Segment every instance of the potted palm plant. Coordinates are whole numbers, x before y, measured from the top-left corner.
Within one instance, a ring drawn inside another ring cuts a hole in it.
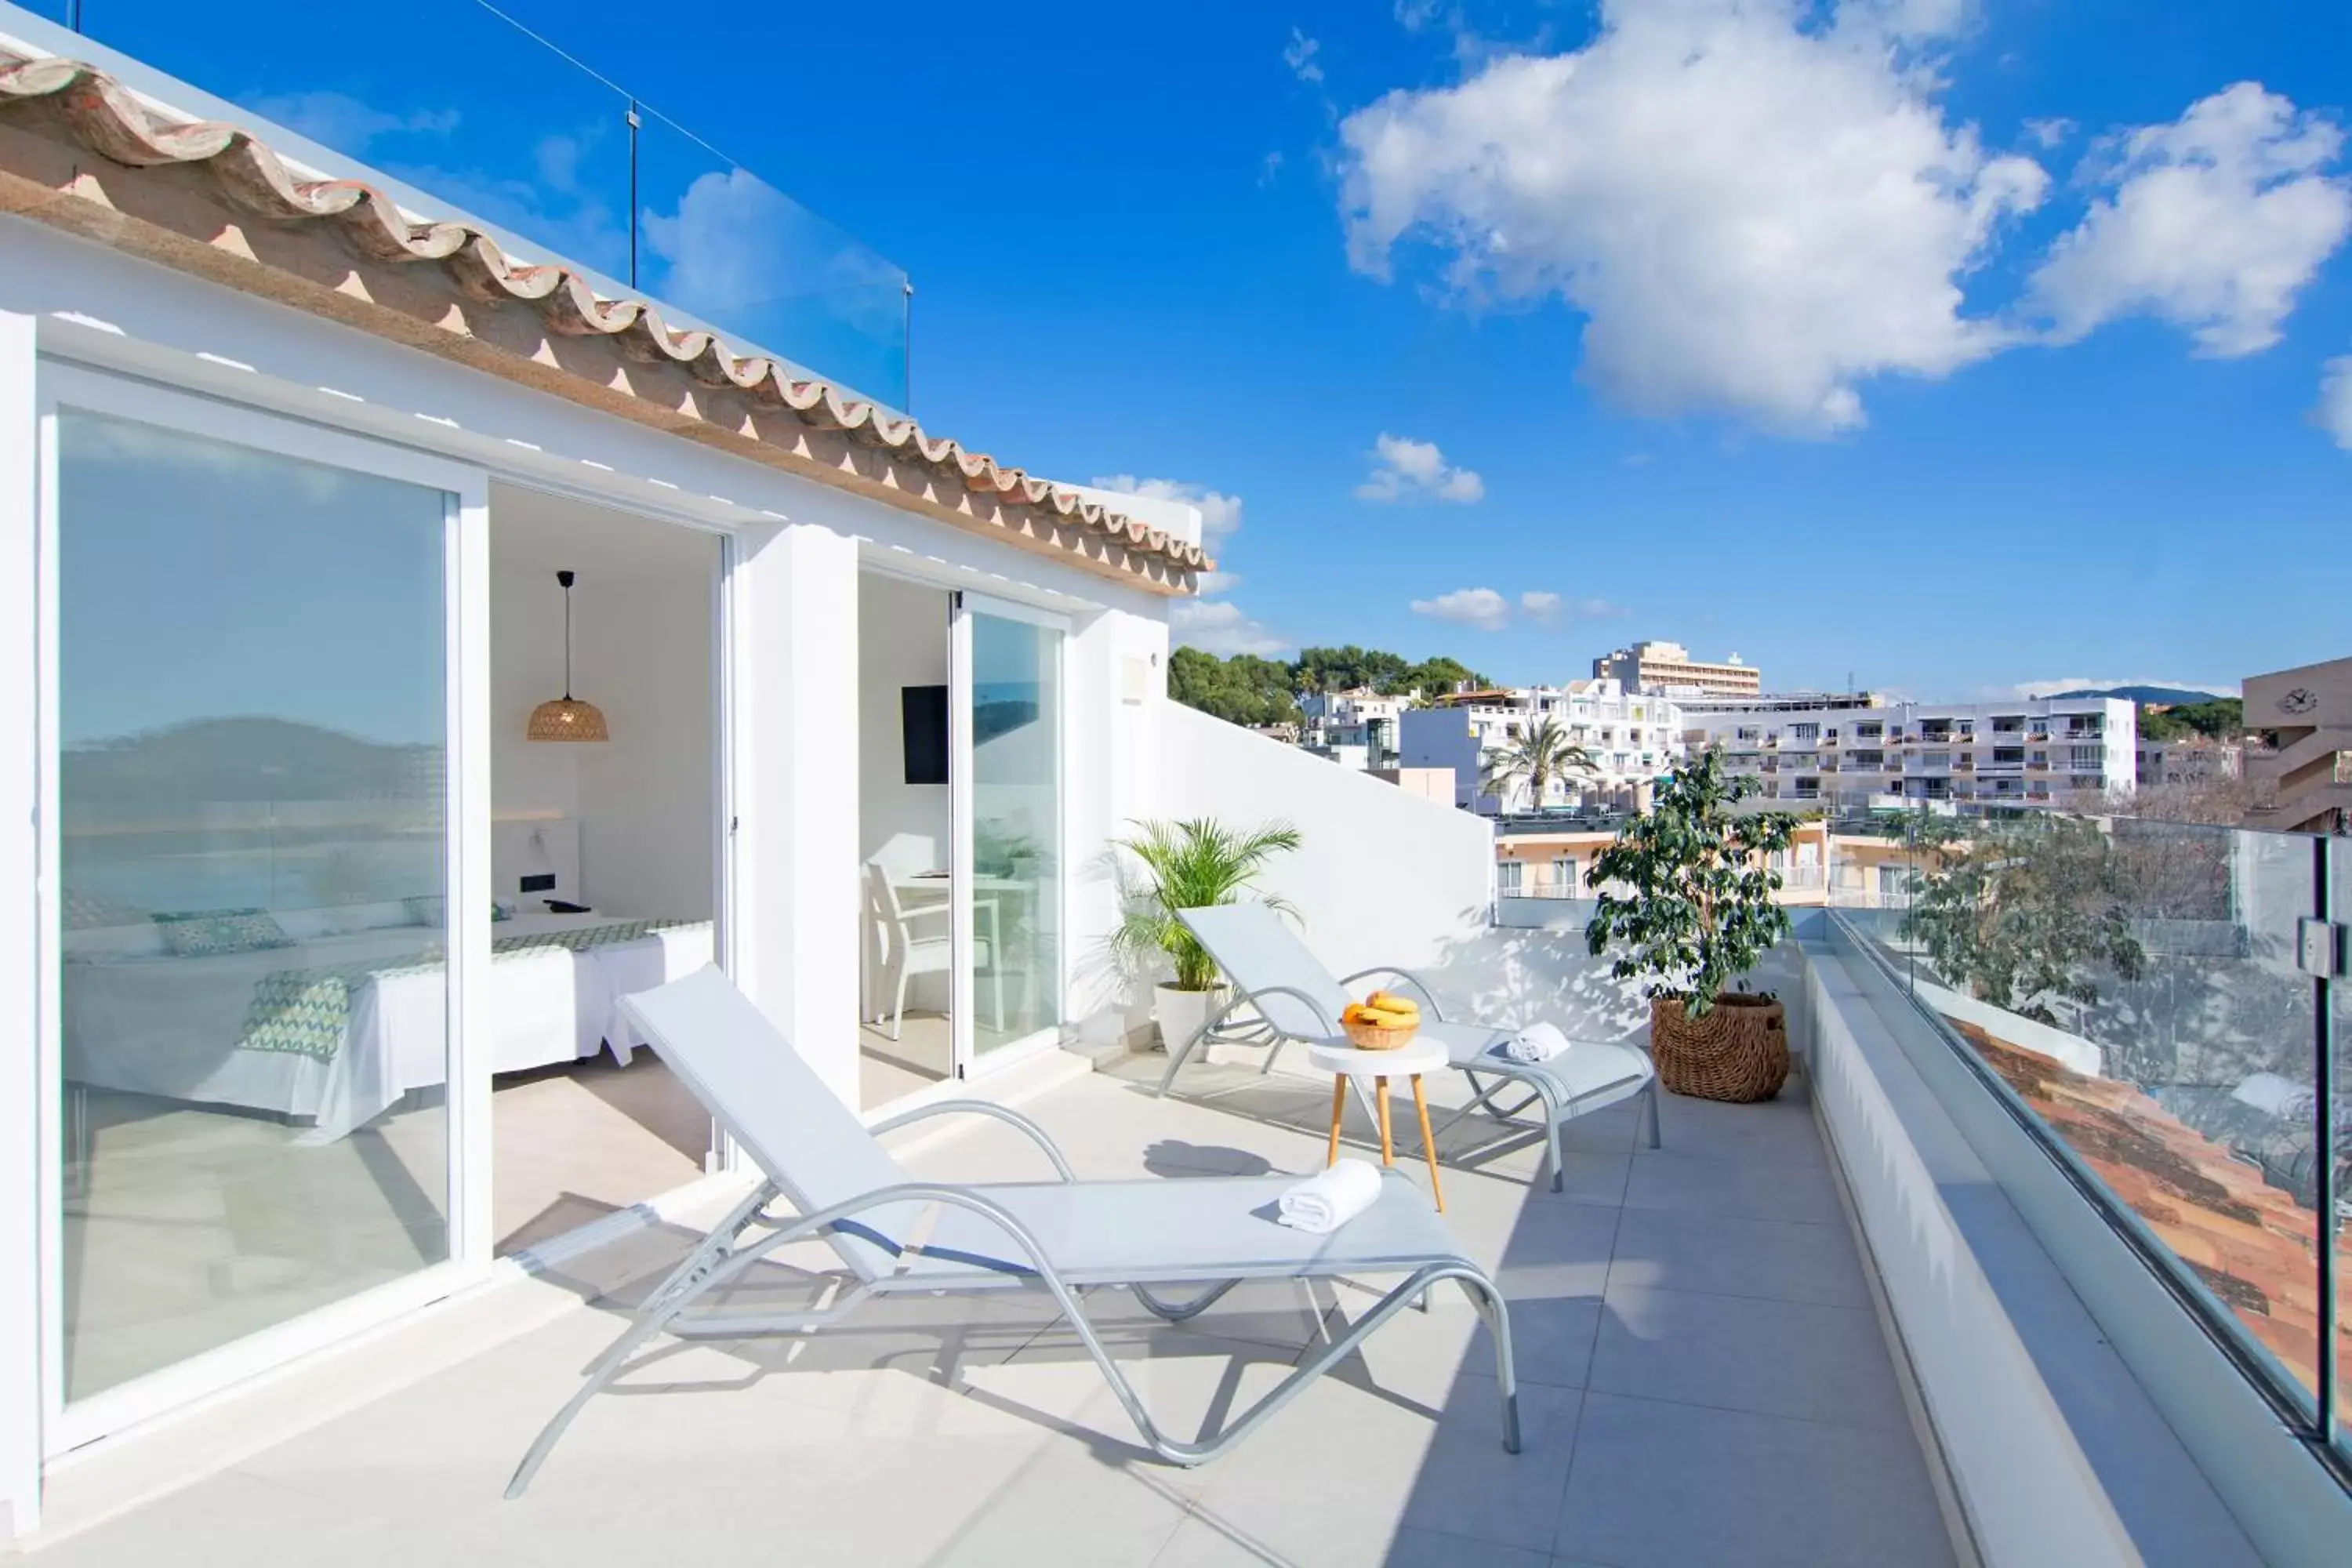
[[[1202,1030],[1220,992],[1218,965],[1176,916],[1180,910],[1233,903],[1255,890],[1255,878],[1275,856],[1298,848],[1302,837],[1292,825],[1274,820],[1248,832],[1233,829],[1208,817],[1171,822],[1146,821],[1118,845],[1143,865],[1145,880],[1129,889],[1127,911],[1110,939],[1115,956],[1139,972],[1172,968],[1172,978],[1156,983],[1153,1013],[1164,1048],[1179,1046]],[[1275,908],[1288,907],[1278,898],[1263,898]]]
[[[1617,979],[1643,978],[1652,1013],[1652,1051],[1663,1084],[1673,1092],[1728,1100],[1762,1100],[1778,1093],[1790,1067],[1781,1007],[1771,994],[1728,991],[1790,928],[1789,917],[1773,897],[1783,883],[1769,857],[1789,850],[1799,824],[1796,814],[1778,811],[1738,812],[1735,805],[1762,788],[1759,779],[1725,771],[1720,752],[1710,749],[1661,780],[1650,812],[1626,824],[1612,845],[1595,857],[1586,881],[1599,895],[1598,909],[1585,930],[1590,952],[1598,958],[1617,943],[1625,949],[1611,968]]]
[[[1599,769],[1587,749],[1575,743],[1557,719],[1546,718],[1538,721],[1525,737],[1485,760],[1480,780],[1479,792],[1501,801],[1522,782],[1528,788],[1531,809],[1541,810],[1553,781],[1598,776]]]

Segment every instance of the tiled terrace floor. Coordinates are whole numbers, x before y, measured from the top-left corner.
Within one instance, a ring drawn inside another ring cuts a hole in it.
[[[816,1341],[667,1350],[588,1409],[521,1502],[499,1500],[509,1467],[617,1326],[610,1298],[140,1510],[37,1552],[40,1568],[177,1564],[617,1563],[682,1559],[867,1563],[1738,1565],[1948,1564],[1953,1555],[1799,1079],[1782,1102],[1740,1109],[1666,1098],[1662,1152],[1639,1147],[1630,1107],[1597,1113],[1572,1129],[1566,1195],[1529,1188],[1538,1152],[1457,1128],[1444,1175],[1450,1219],[1510,1297],[1521,1372],[1525,1451],[1501,1451],[1484,1335],[1458,1293],[1392,1321],[1349,1363],[1217,1463],[1187,1472],[1154,1460],[1043,1299],[898,1300]],[[1148,1098],[1159,1058],[1132,1058],[1128,1071],[1085,1078],[1029,1105],[1087,1176],[1309,1170],[1318,1163],[1329,1091],[1322,1082],[1216,1067],[1188,1069],[1183,1100]],[[1099,1298],[1114,1344],[1168,1426],[1188,1433],[1269,1384],[1331,1319],[1362,1309],[1370,1294],[1245,1287],[1192,1324],[1169,1328],[1122,1298]],[[914,1159],[918,1170],[960,1179],[1035,1179],[1042,1163],[1014,1134],[990,1124]],[[688,1237],[667,1231],[595,1266],[604,1279],[656,1273]],[[782,1272],[768,1289],[804,1300],[804,1280]]]

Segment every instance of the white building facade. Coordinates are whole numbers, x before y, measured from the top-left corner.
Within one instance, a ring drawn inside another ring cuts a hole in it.
[[[2136,709],[2126,700],[2107,699],[2038,699],[1958,704],[1901,702],[1874,707],[1848,707],[1843,700],[1809,707],[1797,699],[1696,709],[1685,713],[1685,743],[1689,749],[1720,746],[1732,770],[1761,777],[1764,800],[1853,811],[1935,802],[1963,813],[2013,808],[2095,808],[2130,795],[2137,780]]]
[[[1307,693],[1299,699],[1302,720],[1298,743],[1308,750],[1356,771],[1396,764],[1401,753],[1401,719],[1413,700],[1407,696],[1379,693],[1366,687],[1336,693]]]
[[[1456,804],[1485,815],[1507,815],[1585,805],[1632,805],[1648,784],[1682,756],[1682,712],[1674,700],[1628,692],[1618,680],[1597,679],[1554,686],[1463,694],[1428,709],[1407,710],[1402,716],[1402,766],[1447,768],[1454,773]],[[1522,780],[1503,797],[1482,793],[1480,785],[1492,763],[1523,741],[1547,719],[1591,758],[1593,772],[1552,780],[1541,800],[1535,799]]]

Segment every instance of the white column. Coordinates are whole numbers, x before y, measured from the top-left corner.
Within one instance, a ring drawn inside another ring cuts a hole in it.
[[[0,312],[0,1545],[37,1525],[41,1442],[39,1181],[40,1138],[37,900],[38,679],[37,426],[34,318]]]
[[[858,1104],[859,868],[858,576],[856,544],[848,537],[808,524],[749,532],[739,540],[731,592],[731,676],[736,694],[732,795],[735,928],[729,942],[737,981],[846,1105]]]

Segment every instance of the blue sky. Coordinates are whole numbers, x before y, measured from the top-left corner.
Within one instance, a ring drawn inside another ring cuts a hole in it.
[[[856,7],[679,7],[662,13],[656,58],[642,5],[514,0],[510,7],[905,268],[916,285],[913,406],[927,426],[1058,479],[1134,477],[1217,497],[1227,583],[1190,615],[1190,636],[1219,649],[1352,641],[1459,657],[1505,679],[1563,679],[1627,637],[1664,637],[1759,664],[1772,686],[1869,684],[1945,700],[2074,678],[2230,685],[2247,673],[2352,652],[2345,542],[2352,517],[2352,30],[2336,6],[2293,0],[1896,0],[1291,5],[898,7],[885,26]],[[512,129],[517,147],[573,107],[539,102]],[[410,130],[443,124],[411,84]],[[244,89],[184,60],[181,73],[233,96]],[[467,102],[469,143],[497,128]]]

